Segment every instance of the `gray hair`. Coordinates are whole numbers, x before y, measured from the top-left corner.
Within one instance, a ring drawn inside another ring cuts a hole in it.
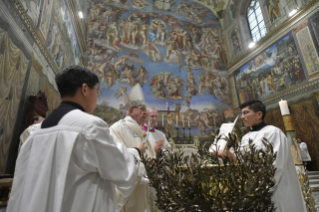
[[[157,109],[154,107],[149,106],[148,108],[147,106],[147,111],[154,110],[157,112]]]

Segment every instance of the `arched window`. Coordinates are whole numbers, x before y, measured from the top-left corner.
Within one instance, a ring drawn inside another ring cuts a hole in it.
[[[247,11],[247,17],[251,33],[252,38],[254,42],[256,42],[266,35],[267,31],[266,30],[265,24],[263,18],[262,12],[258,0],[252,0],[250,3],[250,4]]]

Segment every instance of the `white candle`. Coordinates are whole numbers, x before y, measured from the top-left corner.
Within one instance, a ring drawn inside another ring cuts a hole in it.
[[[184,115],[182,115],[182,123],[183,127],[185,127],[184,120]]]
[[[190,118],[188,117],[187,116],[188,120],[188,126],[190,129]]]
[[[162,125],[164,128],[164,114],[162,114]]]
[[[286,100],[281,100],[280,102],[279,100],[279,105],[281,112],[282,115],[288,115],[290,114],[288,104]]]
[[[176,113],[176,125],[178,125],[178,115]]]
[[[166,108],[168,111],[168,102],[166,102]]]

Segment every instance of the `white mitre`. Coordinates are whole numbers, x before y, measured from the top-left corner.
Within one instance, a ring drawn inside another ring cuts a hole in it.
[[[124,105],[125,108],[128,109],[132,107],[135,107],[141,105],[146,105],[145,102],[144,95],[141,87],[139,83],[136,83],[128,95],[125,93],[123,93]]]

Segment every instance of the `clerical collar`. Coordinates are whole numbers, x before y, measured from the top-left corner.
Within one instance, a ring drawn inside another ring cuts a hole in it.
[[[263,121],[260,122],[260,123],[252,127],[250,127],[250,131],[258,131],[265,127],[266,126],[268,125]]]
[[[72,106],[83,111],[84,112],[86,112],[84,108],[80,105],[74,102],[66,101],[64,101],[60,104],[62,105],[63,104],[67,104]]]
[[[147,131],[147,126],[145,125],[143,125],[142,128],[144,131]],[[155,132],[155,128],[150,128],[149,132],[150,131],[151,132]]]

